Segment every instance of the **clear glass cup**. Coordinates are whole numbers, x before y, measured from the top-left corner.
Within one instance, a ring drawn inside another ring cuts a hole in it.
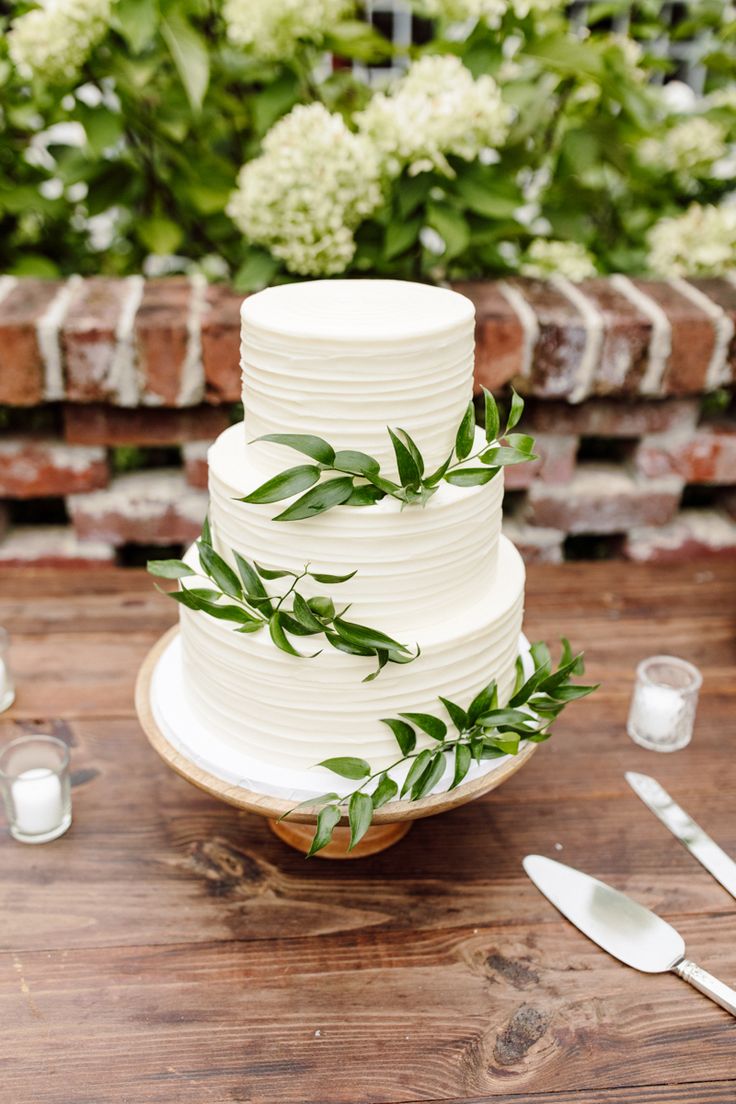
[[[71,803],[68,747],[63,741],[49,735],[35,734],[17,738],[0,750],[0,785],[11,834],[17,840],[24,843],[45,843],[60,837],[71,825]]]
[[[4,628],[0,627],[0,714],[11,707],[15,699],[15,687],[9,660],[10,635]]]
[[[647,658],[638,665],[626,731],[633,741],[646,749],[667,752],[681,749],[690,744],[702,678],[700,671],[692,664],[678,657],[660,655]]]

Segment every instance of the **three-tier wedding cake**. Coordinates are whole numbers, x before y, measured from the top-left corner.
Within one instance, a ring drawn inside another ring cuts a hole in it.
[[[209,450],[209,545],[244,580],[256,611],[271,613],[298,579],[299,605],[271,632],[216,616],[197,577],[181,578],[181,587],[196,596],[180,609],[185,702],[201,726],[275,776],[281,769],[293,776],[334,755],[359,756],[379,770],[397,758],[396,740],[382,718],[436,712],[438,697],[466,704],[494,678],[502,705],[513,691],[523,608],[524,568],[517,550],[501,534],[503,467],[473,486],[439,480],[431,488],[405,494],[406,470],[397,472],[399,446],[405,441],[412,461],[431,473],[447,462],[473,393],[474,313],[470,300],[452,291],[403,281],[331,280],[276,286],[246,298],[242,308],[243,422],[226,430]],[[275,521],[302,492],[278,500],[267,488],[290,464],[302,469],[282,485],[302,489],[316,482],[322,491],[332,478],[354,483],[332,508]],[[213,572],[226,596],[235,585],[221,569]],[[309,635],[310,613],[327,628]],[[417,747],[433,745],[432,735],[419,731]],[[473,454],[488,446],[478,428]],[[283,629],[298,631],[298,614],[304,636],[284,636]],[[291,444],[261,438],[291,435]],[[269,596],[250,570],[255,563]],[[376,492],[363,500],[355,488]]]

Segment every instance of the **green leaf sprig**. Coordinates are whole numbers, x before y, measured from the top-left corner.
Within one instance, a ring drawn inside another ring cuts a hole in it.
[[[197,543],[200,571],[196,570],[183,561],[176,559],[149,561],[147,567],[150,573],[160,578],[177,579],[199,576],[208,584],[204,587],[182,587],[177,591],[161,591],[189,609],[202,611],[213,617],[234,623],[234,631],[241,633],[257,632],[268,626],[272,641],[283,652],[298,658],[314,658],[320,652],[306,653],[298,650],[290,638],[323,636],[331,647],[348,654],[376,658],[376,668],[362,680],[366,682],[374,680],[388,663],[410,663],[420,655],[418,645],[414,654],[404,645],[378,630],[344,619],[349,606],[338,611],[332,598],[326,596],[304,597],[298,590],[299,583],[307,577],[321,584],[334,585],[343,583],[354,577],[356,570],[340,576],[311,571],[308,563],[301,572],[267,568],[234,552],[237,573],[212,547],[209,525],[205,524],[201,538]],[[264,582],[290,577],[292,582],[282,596],[269,594]]]
[[[380,463],[368,454],[353,450],[336,450],[323,438],[307,434],[269,434],[256,439],[285,446],[309,457],[313,463],[294,466],[271,478],[239,501],[251,504],[266,504],[301,495],[272,520],[295,521],[316,516],[339,505],[369,506],[388,496],[398,499],[403,505],[426,505],[442,481],[461,487],[473,487],[490,482],[502,467],[535,459],[533,437],[513,431],[523,413],[524,401],[514,391],[505,427],[501,433],[498,407],[491,393],[483,387],[485,410],[485,444],[473,455],[475,435],[475,408],[471,400],[457,430],[453,448],[446,460],[432,473],[427,474],[423,457],[417,445],[405,430],[388,428],[397,466],[398,482],[382,475]]]
[[[370,826],[374,811],[395,798],[416,801],[430,793],[445,773],[448,757],[453,756],[454,769],[449,791],[464,780],[472,763],[519,753],[522,741],[541,742],[549,738],[551,725],[569,702],[585,697],[598,687],[573,683],[573,678],[584,673],[583,654],[573,655],[568,641],[563,638],[561,659],[554,671],[549,648],[542,642],[530,647],[535,670],[525,680],[522,661],[518,658],[516,683],[509,702],[499,707],[496,682],[492,681],[464,708],[444,697],[439,698],[449,722],[442,717],[424,713],[408,712],[381,721],[391,729],[401,754],[389,767],[374,772],[364,759],[352,757],[331,758],[317,764],[344,778],[359,781],[359,785],[347,795],[329,793],[304,801],[284,815],[309,808],[319,808],[317,826],[308,857],[320,850],[330,841],[334,829],[346,809],[351,830],[349,850],[357,844]],[[390,772],[405,764],[410,765],[400,789]],[[417,750],[417,729],[430,738],[435,744]]]

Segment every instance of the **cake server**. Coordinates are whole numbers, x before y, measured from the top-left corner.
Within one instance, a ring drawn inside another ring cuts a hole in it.
[[[681,807],[676,804],[660,784],[654,778],[634,772],[626,772],[625,777],[630,786],[644,803],[703,866],[732,896],[736,898],[736,864]]]
[[[603,949],[627,965],[646,973],[674,972],[736,1017],[736,991],[685,957],[685,941],[672,926],[648,909],[604,883],[580,871],[540,855],[527,855],[523,861],[524,870],[537,887],[566,918]]]

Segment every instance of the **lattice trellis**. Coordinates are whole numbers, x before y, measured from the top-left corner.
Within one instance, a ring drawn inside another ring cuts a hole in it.
[[[673,62],[673,68],[669,73],[653,72],[652,80],[656,83],[676,79],[688,84],[698,94],[702,93],[705,79],[705,69],[701,58],[718,44],[712,32],[702,32],[695,38],[679,38],[676,34],[678,25],[688,16],[688,5],[681,2],[664,2],[657,17],[663,29],[659,37],[645,44],[648,53]],[[375,25],[399,48],[404,48],[413,42],[425,41],[429,35],[431,24],[425,19],[418,18],[411,5],[403,0],[366,0],[364,7],[365,18]],[[384,65],[369,66],[355,62],[354,69],[356,74],[371,84],[381,83],[402,72],[407,66],[406,58],[400,55]],[[583,31],[588,25],[589,14],[593,5],[591,0],[574,0],[567,6],[572,25]],[[611,16],[605,25],[617,33],[631,33],[633,5],[626,5],[620,13]]]

